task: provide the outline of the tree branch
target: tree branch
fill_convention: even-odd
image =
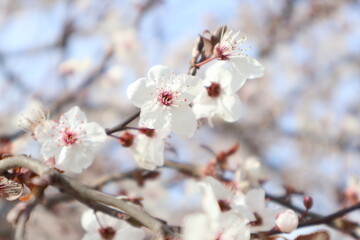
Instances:
[[[0,160],[0,175],[9,169],[19,167],[23,167],[32,171],[42,177],[50,179],[50,184],[56,187],[61,191],[82,203],[90,207],[94,202],[117,209],[127,214],[137,222],[143,226],[148,228],[157,234],[161,234],[166,231],[167,232],[171,231],[167,225],[159,220],[142,211],[136,206],[120,199],[87,187],[60,173],[54,170],[49,168],[37,160],[24,156],[14,156]]]

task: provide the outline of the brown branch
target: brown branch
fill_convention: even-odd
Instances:
[[[360,203],[354,205],[344,209],[338,211],[332,214],[326,216],[322,216],[318,214],[311,212],[307,212],[306,216],[311,217],[311,219],[304,221],[299,224],[298,228],[304,227],[321,224],[325,224],[330,227],[345,234],[347,234],[354,238],[354,239],[358,239],[359,236],[356,233],[345,231],[340,227],[336,224],[333,221],[343,216],[348,213],[360,208]],[[291,209],[299,213],[302,213],[306,210],[292,204],[289,198],[290,197],[285,197],[281,196],[279,197],[266,193],[266,197],[272,201],[277,203],[283,206]],[[269,235],[281,233],[280,231],[275,230],[268,233]]]
[[[118,132],[125,129],[126,126],[138,117],[140,116],[140,111],[137,112],[119,124],[114,127],[110,128],[105,130],[107,135],[109,135],[113,133]]]
[[[50,179],[50,184],[71,197],[88,206],[93,206],[90,204],[98,203],[124,212],[141,225],[151,230],[157,234],[163,234],[164,232],[171,233],[173,232],[173,228],[167,225],[163,222],[151,216],[134,205],[110,195],[98,191],[85,186],[75,181],[67,176],[47,167],[47,166],[34,159],[24,156],[12,156],[4,159],[0,161],[0,174],[10,169],[18,167],[23,167],[32,171],[42,177]]]
[[[173,161],[167,160],[166,160],[164,164],[165,167],[177,170],[187,175],[189,175],[196,178],[200,178],[201,176],[199,167],[195,166],[191,164],[181,163]]]

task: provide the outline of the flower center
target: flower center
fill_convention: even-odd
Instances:
[[[116,231],[111,227],[103,227],[105,228],[100,228],[98,231],[102,238],[106,240],[109,240],[113,239],[116,233]]]
[[[225,212],[231,210],[231,207],[229,202],[225,200],[218,200],[218,203],[220,208],[222,212]]]
[[[261,226],[263,223],[262,217],[257,213],[255,211],[254,213],[256,220],[251,222],[250,223],[251,226]]]
[[[65,145],[69,146],[77,142],[78,138],[77,139],[77,135],[76,133],[71,131],[67,128],[64,132],[62,136],[62,140],[65,144]]]
[[[157,101],[166,106],[169,106],[173,104],[176,97],[173,92],[167,90],[163,90],[163,92],[162,90],[158,96]]]
[[[213,50],[213,53],[216,58],[220,60],[228,60],[231,53],[234,49],[234,48],[231,44],[225,43],[220,43],[216,44]]]
[[[211,85],[210,86],[206,88],[209,96],[212,97],[219,97],[219,96],[221,92],[221,88],[220,84],[216,83],[211,83]]]

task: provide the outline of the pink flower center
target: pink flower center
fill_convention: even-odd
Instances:
[[[220,60],[228,60],[231,53],[234,49],[234,48],[231,44],[223,43],[217,43],[214,48],[213,53],[216,58]]]
[[[103,227],[105,228],[100,228],[98,231],[102,238],[106,240],[110,240],[113,239],[116,233],[115,229],[114,229],[111,227]]]
[[[210,86],[206,88],[209,96],[212,97],[219,97],[221,92],[221,88],[220,84],[216,83],[211,83],[211,85]]]
[[[175,94],[172,91],[164,90],[163,91],[162,90],[158,96],[157,101],[166,106],[169,106],[173,104],[176,98]]]
[[[65,145],[69,146],[77,142],[78,138],[77,139],[77,135],[76,133],[71,131],[67,128],[63,133],[62,137],[62,141],[63,141]]]

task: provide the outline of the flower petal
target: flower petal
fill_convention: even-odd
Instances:
[[[140,113],[141,122],[145,127],[155,129],[163,129],[169,127],[170,121],[170,113],[166,107],[161,106],[153,101],[149,101],[143,105],[141,109],[141,115]]]
[[[184,240],[205,240],[210,239],[212,238],[214,233],[213,232],[211,227],[211,223],[205,214],[201,214],[199,213],[197,214],[192,214],[185,217],[183,225],[183,230]]]
[[[140,108],[141,108],[142,105],[148,101],[149,101],[154,98],[155,91],[155,87],[154,84],[147,84],[147,79],[145,78],[141,78],[128,86],[127,91],[127,95],[134,105]]]
[[[76,173],[80,173],[91,165],[93,161],[94,154],[91,148],[87,148],[83,146],[75,145],[70,146],[72,147],[64,147],[59,156],[59,161],[61,158],[61,162],[59,164],[59,168],[66,171],[70,171]]]
[[[167,66],[161,65],[155,65],[149,70],[148,75],[148,85],[149,83],[153,83],[162,84],[160,85],[168,84],[171,78],[172,72]]]
[[[98,124],[94,122],[90,122],[85,125],[85,129],[84,129],[86,132],[85,136],[82,139],[82,144],[96,148],[99,146],[106,140],[107,136],[104,129]]]
[[[62,149],[62,146],[59,146],[57,142],[56,142],[51,139],[46,141],[42,144],[41,149],[40,151],[45,161],[52,157],[55,157],[56,160],[56,162]]]
[[[76,125],[80,122],[87,122],[87,119],[85,114],[83,111],[82,112],[78,106],[75,106],[61,116],[59,122],[61,124],[65,123],[69,123],[72,125],[70,126]]]
[[[223,95],[219,100],[218,115],[224,120],[228,122],[232,122],[236,121],[240,118],[241,114],[241,104],[240,100],[238,96],[234,94],[231,94],[227,95]]]
[[[138,141],[135,147],[130,149],[132,149],[134,154],[134,158],[139,166],[146,169],[150,170],[154,170],[157,166],[162,166],[164,162],[164,140],[162,139],[152,137],[148,137],[145,135],[141,134],[136,137],[138,137]]]
[[[175,107],[170,110],[171,112],[171,129],[176,133],[183,137],[188,138],[193,137],[194,133],[197,128],[197,123],[196,118],[194,113],[189,106],[185,105],[180,107]]]
[[[263,76],[264,72],[264,66],[260,64],[257,60],[248,56],[243,56],[241,57],[231,58],[231,62],[234,64],[237,71],[247,78],[250,79],[261,77]]]

